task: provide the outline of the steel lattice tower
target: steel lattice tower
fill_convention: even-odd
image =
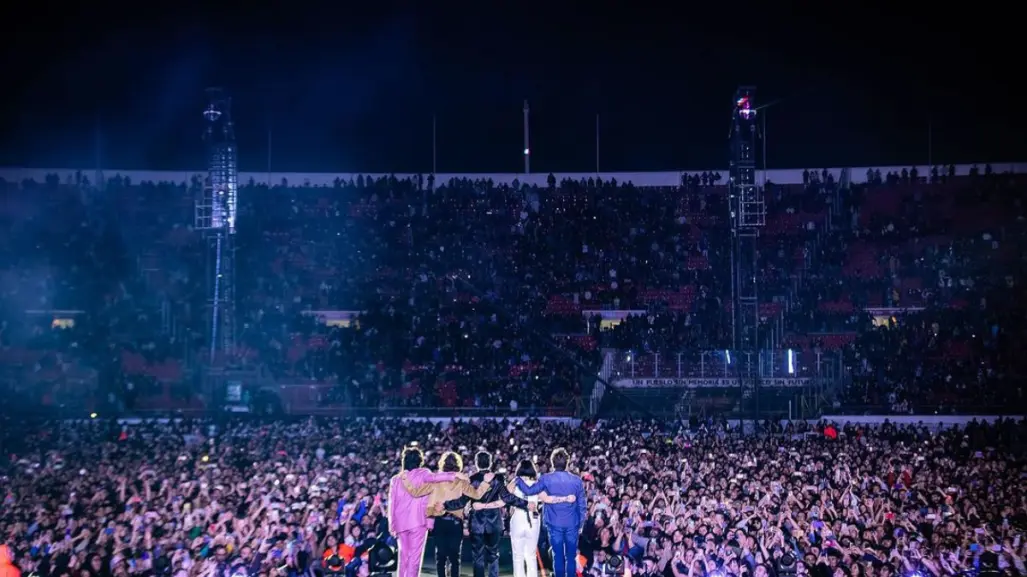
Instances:
[[[732,239],[732,345],[739,357],[743,354],[758,354],[760,347],[758,338],[760,318],[757,278],[759,272],[757,260],[759,232],[766,222],[766,206],[763,199],[763,191],[756,185],[757,109],[754,99],[756,90],[752,87],[740,87],[736,93],[733,107],[730,137],[729,204]]]
[[[207,247],[206,256],[210,331],[210,362],[215,362],[219,353],[229,354],[234,350],[235,330],[235,233],[238,187],[237,149],[231,113],[231,100],[221,88],[211,88],[206,90],[207,104],[203,112],[205,127],[203,139],[206,149],[208,176],[195,204],[195,228],[205,232]]]

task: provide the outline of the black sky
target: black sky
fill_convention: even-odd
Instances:
[[[904,15],[869,5],[832,6],[796,15],[797,6],[736,4],[713,9],[687,3],[551,2],[503,2],[174,4],[162,7],[105,3],[79,6],[51,2],[4,7],[2,16],[10,23],[0,61],[13,83],[3,88],[0,165],[92,168],[98,144],[106,168],[178,169],[202,167],[201,116],[204,86],[221,85],[233,95],[242,171],[267,168],[269,128],[272,134],[272,166],[277,171],[428,172],[432,165],[432,116],[436,117],[439,172],[517,171],[521,167],[522,101],[530,100],[534,172],[595,170],[595,120],[600,117],[600,165],[603,171],[725,167],[730,100],[738,84],[756,84],[759,102],[781,101],[766,111],[770,167],[805,167],[926,163],[930,125],[935,162],[1013,161],[1027,159],[1018,113],[1015,17],[1004,24],[999,12],[944,17],[926,13],[947,11],[931,5]]]

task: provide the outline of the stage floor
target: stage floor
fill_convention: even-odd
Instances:
[[[505,567],[501,561],[499,577],[513,577],[512,567],[508,562]],[[425,564],[422,568],[421,575],[428,575],[435,576],[437,573],[433,559],[431,565]],[[460,570],[460,577],[473,577],[473,569],[469,563],[465,564],[462,564]]]
[[[512,577],[513,573],[512,566],[512,555],[509,537],[505,535],[500,544],[499,577]],[[437,575],[433,540],[429,536],[425,549],[425,555],[421,575]],[[469,544],[466,539],[462,548],[460,573],[461,577],[473,577],[473,569]]]

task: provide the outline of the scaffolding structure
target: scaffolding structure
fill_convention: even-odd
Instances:
[[[205,128],[203,138],[206,149],[208,174],[203,187],[195,201],[194,227],[206,234],[206,273],[210,324],[209,337],[210,362],[215,363],[218,358],[228,358],[234,349],[236,322],[235,282],[236,274],[235,233],[238,193],[237,147],[231,113],[231,100],[221,88],[211,88],[206,91],[207,104],[203,112]]]
[[[766,224],[766,207],[762,192],[756,181],[757,124],[756,119],[757,111],[754,100],[755,92],[754,87],[740,87],[735,96],[730,137],[729,204],[732,244],[732,348],[739,353],[759,351],[760,347],[759,335],[760,311],[757,285],[758,269],[758,243],[760,230]]]
[[[725,359],[740,387],[739,414],[751,412],[754,425],[760,421],[760,374],[740,360],[748,358],[760,358],[760,313],[758,283],[758,247],[760,230],[766,224],[766,208],[762,190],[756,182],[757,148],[757,108],[755,104],[755,88],[743,85],[736,92],[732,108],[731,128],[729,138],[729,219],[731,230],[732,291],[731,298],[732,345]]]

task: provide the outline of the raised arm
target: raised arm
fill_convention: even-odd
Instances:
[[[577,500],[575,495],[571,495],[563,497],[552,497],[545,493],[539,493],[538,498],[539,502],[546,504],[573,503]]]
[[[442,507],[447,511],[458,511],[463,509],[473,500],[467,495],[465,494],[460,497],[444,502]]]
[[[456,511],[463,510],[468,504],[481,498],[482,497],[472,495],[467,489],[474,491],[473,483],[464,478],[465,486],[461,487],[462,495],[458,498],[449,500],[442,503],[442,507],[447,511]],[[491,478],[481,481],[479,489],[484,493],[491,481]],[[480,488],[485,486],[485,490]]]
[[[577,500],[575,495],[570,495],[563,497],[552,497],[545,493],[539,493],[538,498],[540,503],[548,504],[569,503],[573,503]],[[474,503],[472,507],[476,510],[484,510],[501,508],[507,505],[503,500],[497,500],[489,503]]]
[[[461,481],[459,487],[461,494],[471,500],[480,500],[490,488],[490,481],[484,481],[476,488],[469,482],[465,481]]]
[[[509,491],[505,485],[500,485],[497,497],[505,503],[518,508],[526,510],[535,510],[528,501],[520,497]]]
[[[508,505],[516,507],[525,510],[535,510],[530,502],[508,491],[504,487],[501,491],[500,497],[502,501]]]
[[[416,486],[412,484],[406,475],[401,475],[401,482],[403,483],[404,487],[410,495],[416,498],[426,496],[432,493],[433,489],[431,482],[426,482],[420,485]]]
[[[462,477],[466,482],[466,477],[457,473],[447,472],[441,473],[429,473],[425,478],[425,483],[436,483],[452,481]]]
[[[546,489],[546,476],[544,475],[533,484],[529,486],[522,478],[518,477],[516,480],[517,486],[525,496],[534,496],[544,492],[549,493]]]
[[[472,509],[476,511],[488,510],[495,509],[499,509],[504,507],[507,505],[502,500],[498,500],[487,503],[479,503],[477,502],[472,505]]]

